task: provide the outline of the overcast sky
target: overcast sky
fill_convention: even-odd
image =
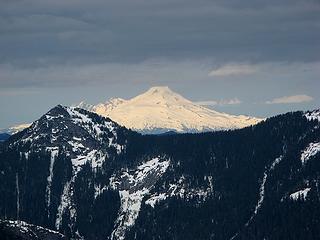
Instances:
[[[53,0],[0,0],[0,129],[18,123],[31,122],[57,104],[69,105],[84,100],[90,103],[104,102],[111,97],[131,98],[152,86],[165,85],[189,99],[227,113],[243,114],[264,117],[287,111],[320,108],[320,1],[276,0],[263,1],[259,0],[214,0]]]

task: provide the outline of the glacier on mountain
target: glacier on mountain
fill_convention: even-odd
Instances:
[[[96,113],[103,116],[108,117],[119,124],[131,129],[144,133],[161,133],[170,131],[183,132],[197,132],[217,130],[223,130],[241,128],[259,123],[262,119],[241,115],[237,116],[219,112],[202,106],[195,103],[174,92],[167,87],[153,87],[144,93],[128,100],[117,98],[113,98],[106,102],[95,105],[95,106],[82,102],[77,106]]]

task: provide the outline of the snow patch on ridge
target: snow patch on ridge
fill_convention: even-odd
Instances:
[[[56,229],[59,230],[62,223],[62,218],[65,211],[65,210],[69,204],[71,200],[70,197],[70,185],[71,181],[68,181],[64,186],[63,191],[61,197],[60,204],[58,207],[56,219],[55,224]]]
[[[76,209],[74,205],[74,185],[76,178],[78,174],[81,170],[84,165],[88,163],[90,164],[92,169],[94,170],[101,167],[106,157],[107,156],[100,151],[96,150],[89,151],[87,148],[85,154],[81,154],[76,156],[76,157],[71,159],[73,171],[72,172],[72,176],[71,180],[66,183],[64,187],[63,192],[61,196],[60,204],[58,208],[58,212],[56,218],[56,222],[55,226],[58,231],[60,227],[62,222],[62,217],[66,210],[69,210],[70,215],[70,219],[72,223],[70,226],[73,227],[73,225],[76,221],[77,215]],[[95,194],[95,198],[97,197]]]
[[[320,123],[320,109],[318,109],[310,112],[306,112],[304,116],[310,121],[314,120],[318,120]]]
[[[320,142],[314,142],[316,143],[311,143],[305,148],[301,154],[301,156],[300,158],[303,165],[306,164],[306,163],[310,158],[314,156],[319,152],[320,152]]]
[[[94,188],[95,190],[94,195],[94,199],[97,199],[104,191],[108,189],[108,186],[103,186],[103,187],[99,184],[94,184]]]
[[[131,171],[127,170],[123,171],[119,176],[112,176],[110,179],[110,188],[119,191],[121,203],[120,209],[115,224],[115,228],[111,235],[111,240],[121,240],[125,239],[125,235],[128,230],[134,225],[135,221],[138,217],[143,199],[150,191],[159,178],[164,174],[169,166],[170,162],[169,160],[164,161],[160,161],[159,156],[146,162],[138,166],[135,170]]]
[[[77,218],[76,205],[75,207],[73,196],[74,198],[74,192],[73,192],[76,175],[73,175],[73,176],[70,181],[66,182],[65,186],[64,184],[63,192],[61,196],[60,203],[58,207],[57,212],[55,224],[56,229],[59,230],[62,224],[63,218],[64,213],[68,210],[69,212],[69,216],[70,222],[68,225],[71,231],[72,232],[76,232],[74,228]]]
[[[111,240],[121,240],[125,239],[125,234],[129,228],[133,226],[139,214],[143,198],[149,193],[149,189],[145,188],[141,190],[129,193],[131,192],[129,190],[125,190],[119,191],[119,195],[121,200],[121,203],[120,212],[116,221],[116,227],[112,233],[111,238]]]
[[[177,197],[182,199],[186,201],[195,200],[197,200],[199,204],[200,203],[206,201],[207,198],[212,195],[213,191],[214,191],[213,187],[213,183],[212,176],[204,176],[204,180],[208,181],[207,182],[207,186],[205,187],[198,187],[196,188],[188,186],[185,176],[181,176],[177,183],[170,183],[169,185],[169,189],[165,191],[167,192],[157,193],[154,194],[148,199],[144,202],[154,208],[157,204],[171,197]]]
[[[289,195],[290,199],[295,200],[295,201],[301,198],[301,199],[305,200],[309,191],[312,189],[308,187],[308,188],[303,189],[298,191],[291,194],[290,193],[290,197]]]
[[[273,170],[274,170],[275,166],[280,163],[280,162],[283,158],[283,156],[279,156],[281,157],[276,158],[273,162],[269,168],[270,169],[265,170],[259,192],[259,198],[253,214],[245,225],[246,226],[248,226],[256,215],[258,214],[258,212],[262,205],[265,197],[265,185],[267,180],[268,174],[269,173]]]
[[[167,197],[168,197],[166,193],[159,193],[161,194],[156,194],[151,196],[150,198],[145,201],[145,203],[149,205],[153,208],[154,208],[156,204],[162,201],[167,199]]]
[[[45,197],[46,201],[48,215],[48,219],[50,214],[49,208],[51,203],[51,188],[53,176],[53,169],[56,157],[58,156],[59,151],[58,147],[48,147],[47,150],[50,151],[51,155],[50,160],[49,170],[49,174],[47,178],[46,195]]]
[[[248,227],[253,220],[256,215],[257,215],[259,211],[262,206],[265,196],[265,186],[267,181],[268,175],[271,172],[275,169],[276,165],[277,165],[282,161],[283,157],[281,154],[280,156],[273,161],[269,168],[264,171],[262,181],[259,190],[259,197],[258,201],[256,205],[253,213],[249,219],[245,224],[244,227]],[[238,231],[229,239],[232,240],[234,239],[239,235],[240,231]]]
[[[72,117],[72,121],[77,124],[84,127],[91,135],[92,137],[101,141],[103,141],[102,137],[101,139],[101,134],[105,133],[106,128],[108,130],[107,131],[111,132],[113,136],[108,138],[109,142],[109,147],[114,147],[116,150],[119,155],[125,147],[121,145],[116,142],[117,139],[116,124],[111,121],[105,121],[104,120],[102,124],[98,124],[95,122],[93,122],[91,118],[90,118],[86,115],[80,112],[79,109],[66,107],[65,109],[67,110],[68,114]],[[78,137],[73,139],[74,140],[79,141]],[[78,145],[79,148],[82,145]]]
[[[17,172],[15,177],[16,191],[16,204],[17,220],[21,219],[20,218],[20,195],[19,180],[19,176]]]
[[[90,117],[85,114],[80,112],[79,109],[73,108],[65,107],[65,109],[68,113],[72,119],[73,122],[83,127],[90,133],[93,138],[97,139],[102,140],[100,135],[102,134],[105,128],[106,128],[111,132],[115,133],[113,130],[115,129],[115,125],[113,122],[109,121],[104,121],[104,124],[98,124],[91,119]]]

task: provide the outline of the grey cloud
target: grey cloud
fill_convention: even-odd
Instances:
[[[0,87],[4,90],[7,88],[22,88],[30,86],[39,88],[54,87],[72,87],[78,84],[85,85],[94,86],[113,84],[129,84],[136,83],[152,85],[183,85],[187,84],[195,86],[198,85],[209,85],[214,84],[221,87],[226,86],[229,92],[234,92],[234,95],[229,97],[237,96],[236,89],[240,90],[244,86],[258,92],[260,87],[264,89],[277,86],[274,90],[269,90],[274,93],[289,84],[298,86],[302,84],[306,86],[309,84],[316,84],[320,71],[320,62],[310,63],[295,63],[277,62],[249,65],[245,63],[234,63],[225,65],[215,68],[215,75],[208,76],[208,72],[212,70],[212,61],[185,60],[179,61],[162,58],[133,63],[111,63],[107,62],[95,63],[77,63],[71,62],[64,64],[54,64],[46,65],[46,60],[37,67],[22,67],[9,64],[0,64]]]
[[[286,104],[299,103],[308,102],[313,100],[313,97],[303,94],[299,94],[301,95],[285,96],[281,97],[272,99],[273,100],[267,101],[266,100],[266,104]]]
[[[0,51],[5,55],[0,58],[1,63],[24,64],[21,55],[28,56],[28,61],[37,64],[38,59],[46,58],[59,59],[58,62],[77,61],[99,62],[103,61],[118,62],[130,62],[144,61],[150,58],[167,57],[173,59],[198,59],[209,58],[225,63],[232,61],[262,62],[267,61],[312,61],[319,60],[319,55],[315,53],[319,48],[320,33],[319,29],[320,9],[316,1],[272,1],[267,4],[260,1],[225,1],[193,1],[189,0],[159,1],[126,1],[47,1],[31,0],[12,3],[6,3],[0,11],[1,19],[0,31],[5,32],[5,36],[0,41]],[[18,48],[18,53],[13,53],[6,50],[9,44]]]
[[[212,100],[200,101],[196,102],[197,104],[205,106],[211,106],[222,105],[220,106],[229,105],[237,105],[242,103],[242,101],[241,101],[237,98],[234,98],[230,99],[223,99],[216,101],[217,100]]]
[[[17,34],[17,33],[22,34],[30,34],[40,32],[44,33],[49,32],[62,32],[68,30],[78,31],[81,30],[87,30],[94,27],[94,25],[89,24],[81,20],[75,19],[68,17],[51,15],[41,14],[36,14],[32,15],[22,16],[0,17],[0,29],[2,34],[8,34],[12,33]]]
[[[7,64],[0,65],[0,87],[4,90],[8,88],[39,87],[37,88],[54,87],[63,87],[61,86],[72,87],[77,85],[98,86],[119,83],[144,83],[154,85],[164,85],[167,81],[171,82],[180,81],[192,82],[193,79],[197,78],[200,80],[206,78],[206,71],[203,70],[201,64],[191,61],[173,62],[169,60],[149,60],[139,63],[106,63],[84,64],[76,65],[72,64],[43,66],[35,68],[22,68]]]
[[[228,64],[230,65],[226,65],[213,70],[208,73],[208,76],[215,76],[220,77],[236,75],[249,75],[257,72],[258,70],[256,66],[252,65],[248,65],[242,64],[238,65],[234,64]]]

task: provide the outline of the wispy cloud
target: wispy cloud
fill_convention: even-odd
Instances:
[[[231,64],[229,65],[225,65],[219,68],[215,69],[210,72],[209,72],[208,76],[215,76],[222,77],[236,75],[247,75],[252,74],[258,71],[258,67],[254,65],[249,65],[241,64],[239,65],[235,64]]]
[[[275,98],[269,101],[264,102],[267,104],[284,104],[297,103],[308,102],[313,100],[313,97],[303,94],[299,95],[285,96],[283,97]]]
[[[200,101],[196,102],[196,104],[204,106],[208,106],[223,105],[233,105],[240,104],[241,102],[238,98],[235,98],[231,99],[227,99],[215,101],[216,100]]]

